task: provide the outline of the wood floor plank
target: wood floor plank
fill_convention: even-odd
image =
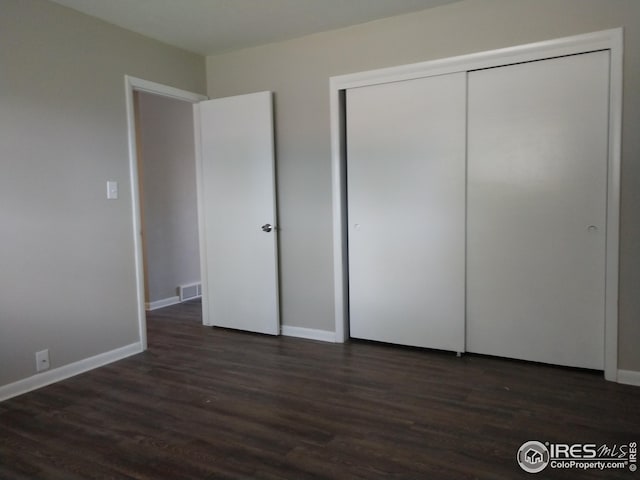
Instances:
[[[601,373],[472,355],[456,358],[453,354],[356,341],[338,345],[294,338],[265,336],[201,326],[200,303],[190,302],[151,312],[148,316],[149,351],[7,401],[0,406],[0,478],[5,479],[333,479],[493,479],[530,478],[515,462],[516,451],[524,441],[619,443],[640,440],[640,388],[605,382]],[[546,470],[543,478],[630,478],[630,472]]]

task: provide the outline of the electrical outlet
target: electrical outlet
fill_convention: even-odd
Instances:
[[[36,368],[37,372],[43,371],[49,369],[50,365],[49,358],[49,353],[48,349],[36,352]]]

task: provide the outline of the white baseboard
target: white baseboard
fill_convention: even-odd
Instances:
[[[180,296],[173,296],[175,297],[170,297],[162,299],[152,302],[145,302],[145,307],[146,311],[150,311],[169,306],[181,303]]]
[[[327,342],[336,342],[335,332],[329,331],[305,328],[292,326],[282,325],[281,330],[282,335],[287,336],[309,339]]]
[[[138,342],[131,344],[57,368],[39,373],[30,377],[0,387],[0,402],[8,399],[51,384],[122,359],[134,355],[143,351],[142,344]]]
[[[640,386],[640,371],[622,370],[618,370],[618,374],[617,379],[618,383],[636,386]]]

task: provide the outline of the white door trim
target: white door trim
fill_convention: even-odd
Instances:
[[[346,231],[346,198],[345,111],[345,91],[350,88],[478,69],[600,50],[610,50],[611,57],[610,76],[609,141],[606,245],[605,330],[605,379],[616,382],[618,378],[618,298],[620,177],[622,114],[622,86],[623,32],[622,28],[608,30],[483,52],[401,66],[331,77],[330,86],[333,224],[334,272],[334,306],[336,342],[344,342],[348,337],[348,271],[347,267],[348,251]]]
[[[134,91],[143,92],[192,103],[208,99],[206,96],[126,75],[125,76],[125,93],[128,135],[129,173],[131,190],[133,237],[138,319],[140,341],[143,350],[147,350],[146,323],[144,289],[144,275],[141,230],[141,209],[140,209],[137,148],[134,97]]]

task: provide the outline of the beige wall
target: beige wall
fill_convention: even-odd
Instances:
[[[52,369],[138,341],[138,333],[124,84],[126,74],[200,93],[205,87],[204,58],[167,46],[43,0],[0,0],[0,386],[22,379],[35,373],[34,351],[49,348]],[[119,181],[120,200],[106,201],[106,180]]]
[[[280,238],[282,316],[284,324],[333,331],[333,292],[329,109],[329,76],[499,48],[622,26],[625,30],[625,96],[623,136],[620,289],[620,369],[640,370],[640,265],[640,150],[640,50],[640,3],[636,0],[466,0],[417,13],[382,20],[362,25],[213,57],[207,59],[208,95],[218,97],[271,89],[275,92]]]
[[[178,295],[177,286],[200,282],[199,248],[196,189],[196,171],[193,114],[193,107],[191,103],[150,94],[135,92],[138,139],[138,158],[143,226],[143,236],[146,303],[158,302]]]

